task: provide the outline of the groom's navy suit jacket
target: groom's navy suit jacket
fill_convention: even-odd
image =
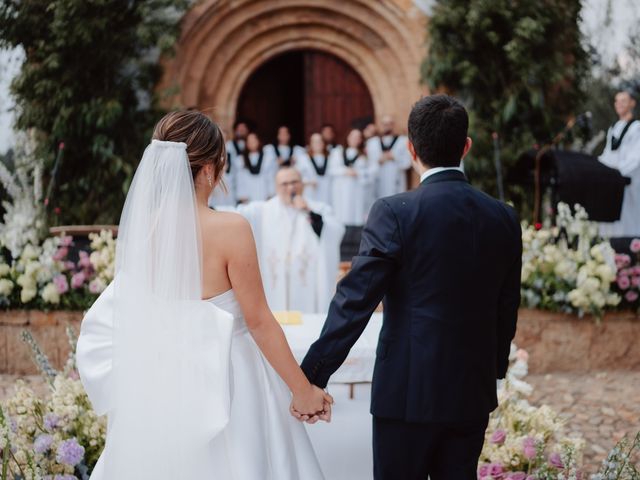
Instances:
[[[446,170],[430,176],[415,190],[378,200],[373,206],[363,233],[359,254],[354,257],[351,270],[339,284],[320,337],[311,347],[302,364],[303,370],[312,383],[324,388],[330,377],[344,361],[380,301],[384,302],[383,326],[380,335],[373,379],[371,413],[377,417],[416,422],[481,422],[497,406],[496,379],[505,377],[511,341],[515,333],[520,294],[521,256],[522,252],[521,231],[517,215],[512,208],[473,188],[460,171]]]

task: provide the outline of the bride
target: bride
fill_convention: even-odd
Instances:
[[[97,413],[108,415],[108,430],[105,448],[91,477],[95,480],[206,480],[312,480],[324,478],[302,423],[289,415],[288,407],[310,422],[330,420],[332,397],[310,384],[296,362],[281,329],[267,306],[259,271],[255,244],[249,224],[240,215],[211,211],[207,205],[208,197],[221,178],[227,156],[221,129],[206,116],[193,110],[168,113],[158,124],[136,172],[122,213],[116,252],[115,279],[85,315],[77,348],[77,362],[82,382]]]

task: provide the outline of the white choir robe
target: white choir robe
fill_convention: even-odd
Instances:
[[[291,159],[291,166],[295,166],[296,160],[296,154],[299,154],[301,147],[296,145],[292,146],[288,145],[278,145],[278,149],[276,149],[276,145],[270,144],[264,147],[272,155],[276,158],[276,164],[278,168],[280,165],[278,162],[278,150],[282,156],[283,160]]]
[[[356,171],[357,176],[348,175],[349,170],[344,161],[344,149],[341,145],[332,150],[329,159],[329,174],[332,178],[332,191],[333,209],[338,220],[349,226],[363,226],[374,200],[374,187],[377,176],[378,164],[369,160],[366,155],[359,155],[352,167]],[[359,154],[356,148],[347,148],[347,154],[350,159]]]
[[[617,150],[611,150],[612,135],[619,138],[627,122],[623,121],[616,122],[609,130],[607,134],[607,142],[604,150],[599,158],[600,162],[612,168],[618,169],[622,175],[631,178],[631,184],[625,187],[621,214],[621,218],[615,222],[600,223],[600,231],[601,235],[608,238],[615,237],[623,237],[640,236],[640,120],[636,120],[629,128]]]
[[[275,175],[277,171],[277,163],[273,153],[267,149],[263,149],[263,158],[259,173],[254,174],[244,165],[244,155],[236,156],[234,165],[231,167],[236,169],[236,190],[237,200],[246,202],[267,200],[275,194]],[[258,151],[253,153],[247,153],[250,164],[255,167],[258,163],[260,154]]]
[[[305,313],[326,313],[335,291],[338,277],[340,257],[340,246],[345,229],[343,224],[334,217],[329,206],[318,202],[308,201],[310,210],[322,216],[323,226],[320,237],[314,232],[307,213],[287,206],[277,196],[265,202],[255,202],[238,206],[236,211],[241,214],[250,222],[256,242],[260,268],[267,301],[272,311],[296,310]]]
[[[370,160],[379,164],[376,197],[379,198],[397,194],[407,190],[407,171],[411,166],[411,158],[408,149],[406,136],[400,134],[390,150],[393,156],[393,160],[380,164],[379,161],[383,153],[381,142],[389,146],[393,140],[394,136],[389,135],[381,137],[373,137],[368,140],[366,144],[367,155]]]
[[[315,162],[321,171],[324,169],[324,174],[319,174],[314,166],[310,157],[306,150],[301,149],[300,153],[296,155],[296,167],[301,174],[305,187],[304,195],[307,199],[320,202],[328,205],[332,205],[331,193],[332,195],[331,185],[332,179],[328,172],[329,160],[330,154],[326,156],[322,155],[314,155]]]
[[[214,208],[224,206],[235,206],[237,202],[236,195],[236,177],[235,173],[236,169],[229,159],[230,166],[229,171],[227,171],[226,165],[222,175],[222,180],[226,186],[226,192],[222,189],[221,182],[215,187],[208,200],[209,206]]]

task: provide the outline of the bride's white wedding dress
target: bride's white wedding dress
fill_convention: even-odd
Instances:
[[[216,475],[209,480],[320,480],[324,478],[319,464],[303,424],[294,419],[289,413],[290,394],[287,387],[263,356],[250,334],[233,291],[231,290],[206,301],[227,312],[233,317],[229,368],[231,393],[230,412],[227,425],[214,437],[209,446],[210,460]],[[110,359],[112,327],[104,303],[98,301],[83,323],[79,345],[83,378],[87,382],[92,398],[105,396],[106,392],[97,393],[90,387],[97,383],[103,384],[104,377],[110,369]],[[105,455],[102,455],[91,477],[92,480],[106,480],[104,472]],[[104,300],[108,300],[111,292],[107,291]]]
[[[145,152],[128,193],[119,228],[113,281],[94,303],[83,320],[76,353],[77,366],[82,382],[96,413],[108,417],[106,444],[90,480],[322,480],[323,476],[304,426],[289,415],[290,394],[285,384],[268,363],[252,338],[232,290],[208,300],[202,300],[202,263],[199,228],[193,181],[184,143],[153,141]]]

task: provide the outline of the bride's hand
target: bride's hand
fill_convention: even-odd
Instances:
[[[334,402],[332,397],[327,393],[315,385],[308,385],[310,386],[301,392],[294,393],[290,409],[293,416],[300,420],[310,423],[314,423],[319,420],[330,421],[331,415],[331,406]]]

